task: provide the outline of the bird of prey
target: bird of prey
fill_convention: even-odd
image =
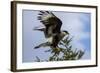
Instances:
[[[35,48],[36,49],[41,47],[45,47],[48,46],[52,48],[57,48],[58,46],[58,44],[60,41],[61,40],[65,37],[64,36],[69,34],[68,31],[61,31],[62,22],[58,17],[54,15],[55,14],[50,11],[40,11],[39,10],[38,19],[40,22],[41,23],[45,26],[42,28],[34,28],[34,30],[36,30],[44,32],[45,37],[47,41],[33,48]]]

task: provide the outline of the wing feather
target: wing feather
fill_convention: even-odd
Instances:
[[[59,33],[61,28],[62,22],[59,18],[54,15],[51,11],[40,11],[38,15],[38,20],[45,26],[46,30],[46,32],[45,30],[46,34],[48,37],[53,35],[54,34]]]

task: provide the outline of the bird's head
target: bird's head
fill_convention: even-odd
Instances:
[[[61,38],[63,38],[67,35],[69,35],[68,31],[62,31],[61,34]]]
[[[65,37],[65,35],[69,35],[69,32],[67,31],[62,31],[62,33]]]

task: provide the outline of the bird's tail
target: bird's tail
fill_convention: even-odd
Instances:
[[[44,47],[50,46],[52,45],[48,42],[44,43],[43,43],[39,45],[34,47],[34,49],[39,49],[37,48]]]

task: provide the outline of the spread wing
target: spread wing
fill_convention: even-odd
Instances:
[[[62,21],[51,12],[49,11],[40,11],[38,15],[38,20],[40,20],[40,21],[45,27],[45,35],[48,37],[52,36],[53,34],[60,33],[61,25],[62,25]]]

